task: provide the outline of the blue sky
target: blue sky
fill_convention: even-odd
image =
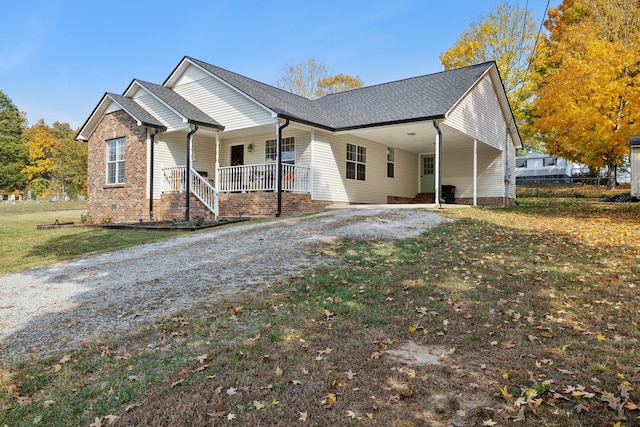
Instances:
[[[42,118],[50,125],[55,121],[68,122],[74,128],[81,126],[105,92],[122,93],[134,77],[161,84],[185,54],[269,84],[274,84],[285,66],[314,57],[329,66],[331,72],[357,75],[368,85],[442,71],[439,55],[456,42],[462,32],[496,7],[501,0],[324,0],[320,1],[286,0],[219,0],[199,1],[131,0],[127,1],[59,0],[23,0],[6,2],[2,7],[3,37],[0,46],[0,89],[26,114],[30,125]],[[518,4],[531,10],[538,26],[542,19],[547,2],[543,0],[511,0],[511,4]],[[561,0],[553,0],[549,7],[555,7]]]

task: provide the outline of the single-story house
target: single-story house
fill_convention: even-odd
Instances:
[[[509,205],[515,198],[515,151],[522,145],[496,64],[492,62],[361,88],[310,100],[190,57],[184,57],[161,85],[134,79],[121,95],[106,92],[75,137],[88,142],[88,210],[95,220],[108,215],[114,222],[129,222],[141,219],[167,220],[176,218],[232,216],[274,216],[319,210],[331,204],[374,204],[424,202],[438,203],[443,200],[442,185],[454,196],[449,202],[473,205]]]
[[[630,138],[630,159],[631,181],[631,196],[640,197],[640,136],[635,136]]]

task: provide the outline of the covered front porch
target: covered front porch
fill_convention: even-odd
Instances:
[[[210,178],[208,172],[192,170],[194,177],[192,181],[201,185],[206,182],[219,193],[277,192],[276,170],[277,166],[272,163],[220,167],[216,175],[220,178],[217,184],[214,176]],[[309,193],[311,189],[310,176],[310,168],[295,165],[283,164],[281,170],[282,183],[281,188],[282,192]],[[162,168],[162,193],[181,192],[187,190],[187,166],[182,166]]]

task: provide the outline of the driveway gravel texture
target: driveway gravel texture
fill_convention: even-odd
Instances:
[[[317,214],[214,228],[210,231],[83,258],[0,277],[0,363],[18,362],[32,355],[44,357],[54,352],[78,349],[83,342],[99,342],[105,334],[122,338],[138,328],[203,302],[214,300],[231,293],[258,288],[273,280],[319,266],[340,262],[322,252],[322,247],[339,239],[358,239],[383,240],[416,237],[446,219],[434,212],[412,209],[381,208],[328,210]]]

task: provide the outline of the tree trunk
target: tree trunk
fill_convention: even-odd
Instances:
[[[609,164],[607,170],[607,190],[611,190],[615,188],[616,182],[616,173],[615,175],[616,165],[614,164]]]

